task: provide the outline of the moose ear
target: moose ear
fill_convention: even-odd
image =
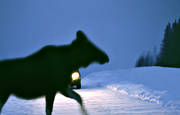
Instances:
[[[78,31],[77,32],[76,37],[78,41],[86,41],[87,39],[86,35],[80,30]]]
[[[76,38],[73,42],[72,40],[72,44],[73,46],[76,45],[84,44],[88,42],[88,38],[86,36],[83,32],[79,30],[79,32],[78,30],[76,34]]]

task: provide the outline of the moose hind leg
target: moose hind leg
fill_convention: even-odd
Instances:
[[[2,110],[2,109],[4,105],[8,99],[9,95],[0,95],[0,114]]]
[[[74,99],[80,104],[82,113],[84,114],[82,115],[88,115],[86,110],[83,104],[83,102],[81,96],[70,88],[68,88],[64,91],[60,93],[63,93],[61,94],[72,99]]]
[[[46,115],[51,115],[52,114],[53,106],[55,95],[55,93],[51,93],[53,94],[49,94],[45,96],[46,102]]]

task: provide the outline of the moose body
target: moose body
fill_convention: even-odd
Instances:
[[[14,95],[20,98],[27,99],[32,99],[40,97],[45,96],[46,104],[46,115],[51,115],[52,112],[54,99],[57,92],[59,92],[63,95],[70,98],[74,99],[80,104],[82,112],[85,114],[87,114],[83,105],[82,99],[81,99],[80,95],[75,92],[70,88],[71,80],[71,75],[73,71],[77,70],[82,67],[86,67],[92,63],[97,62],[103,64],[109,61],[108,56],[91,42],[90,42],[82,31],[78,31],[77,34],[76,39],[70,44],[62,46],[55,46],[51,45],[43,47],[43,48],[27,57],[15,59],[12,59],[0,61],[0,113],[3,106],[7,100],[10,95]]]

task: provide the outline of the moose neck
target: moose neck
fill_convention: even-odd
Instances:
[[[89,60],[85,58],[87,58],[84,54],[83,56],[83,52],[81,52],[81,49],[71,49],[70,56],[69,57],[71,61],[70,60],[70,65],[74,68],[78,69],[82,67],[86,67],[92,62],[89,61],[87,61]]]

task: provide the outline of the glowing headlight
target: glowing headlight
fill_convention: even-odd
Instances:
[[[73,74],[72,72],[72,80],[76,80],[79,79],[80,75],[78,72],[74,72]]]

